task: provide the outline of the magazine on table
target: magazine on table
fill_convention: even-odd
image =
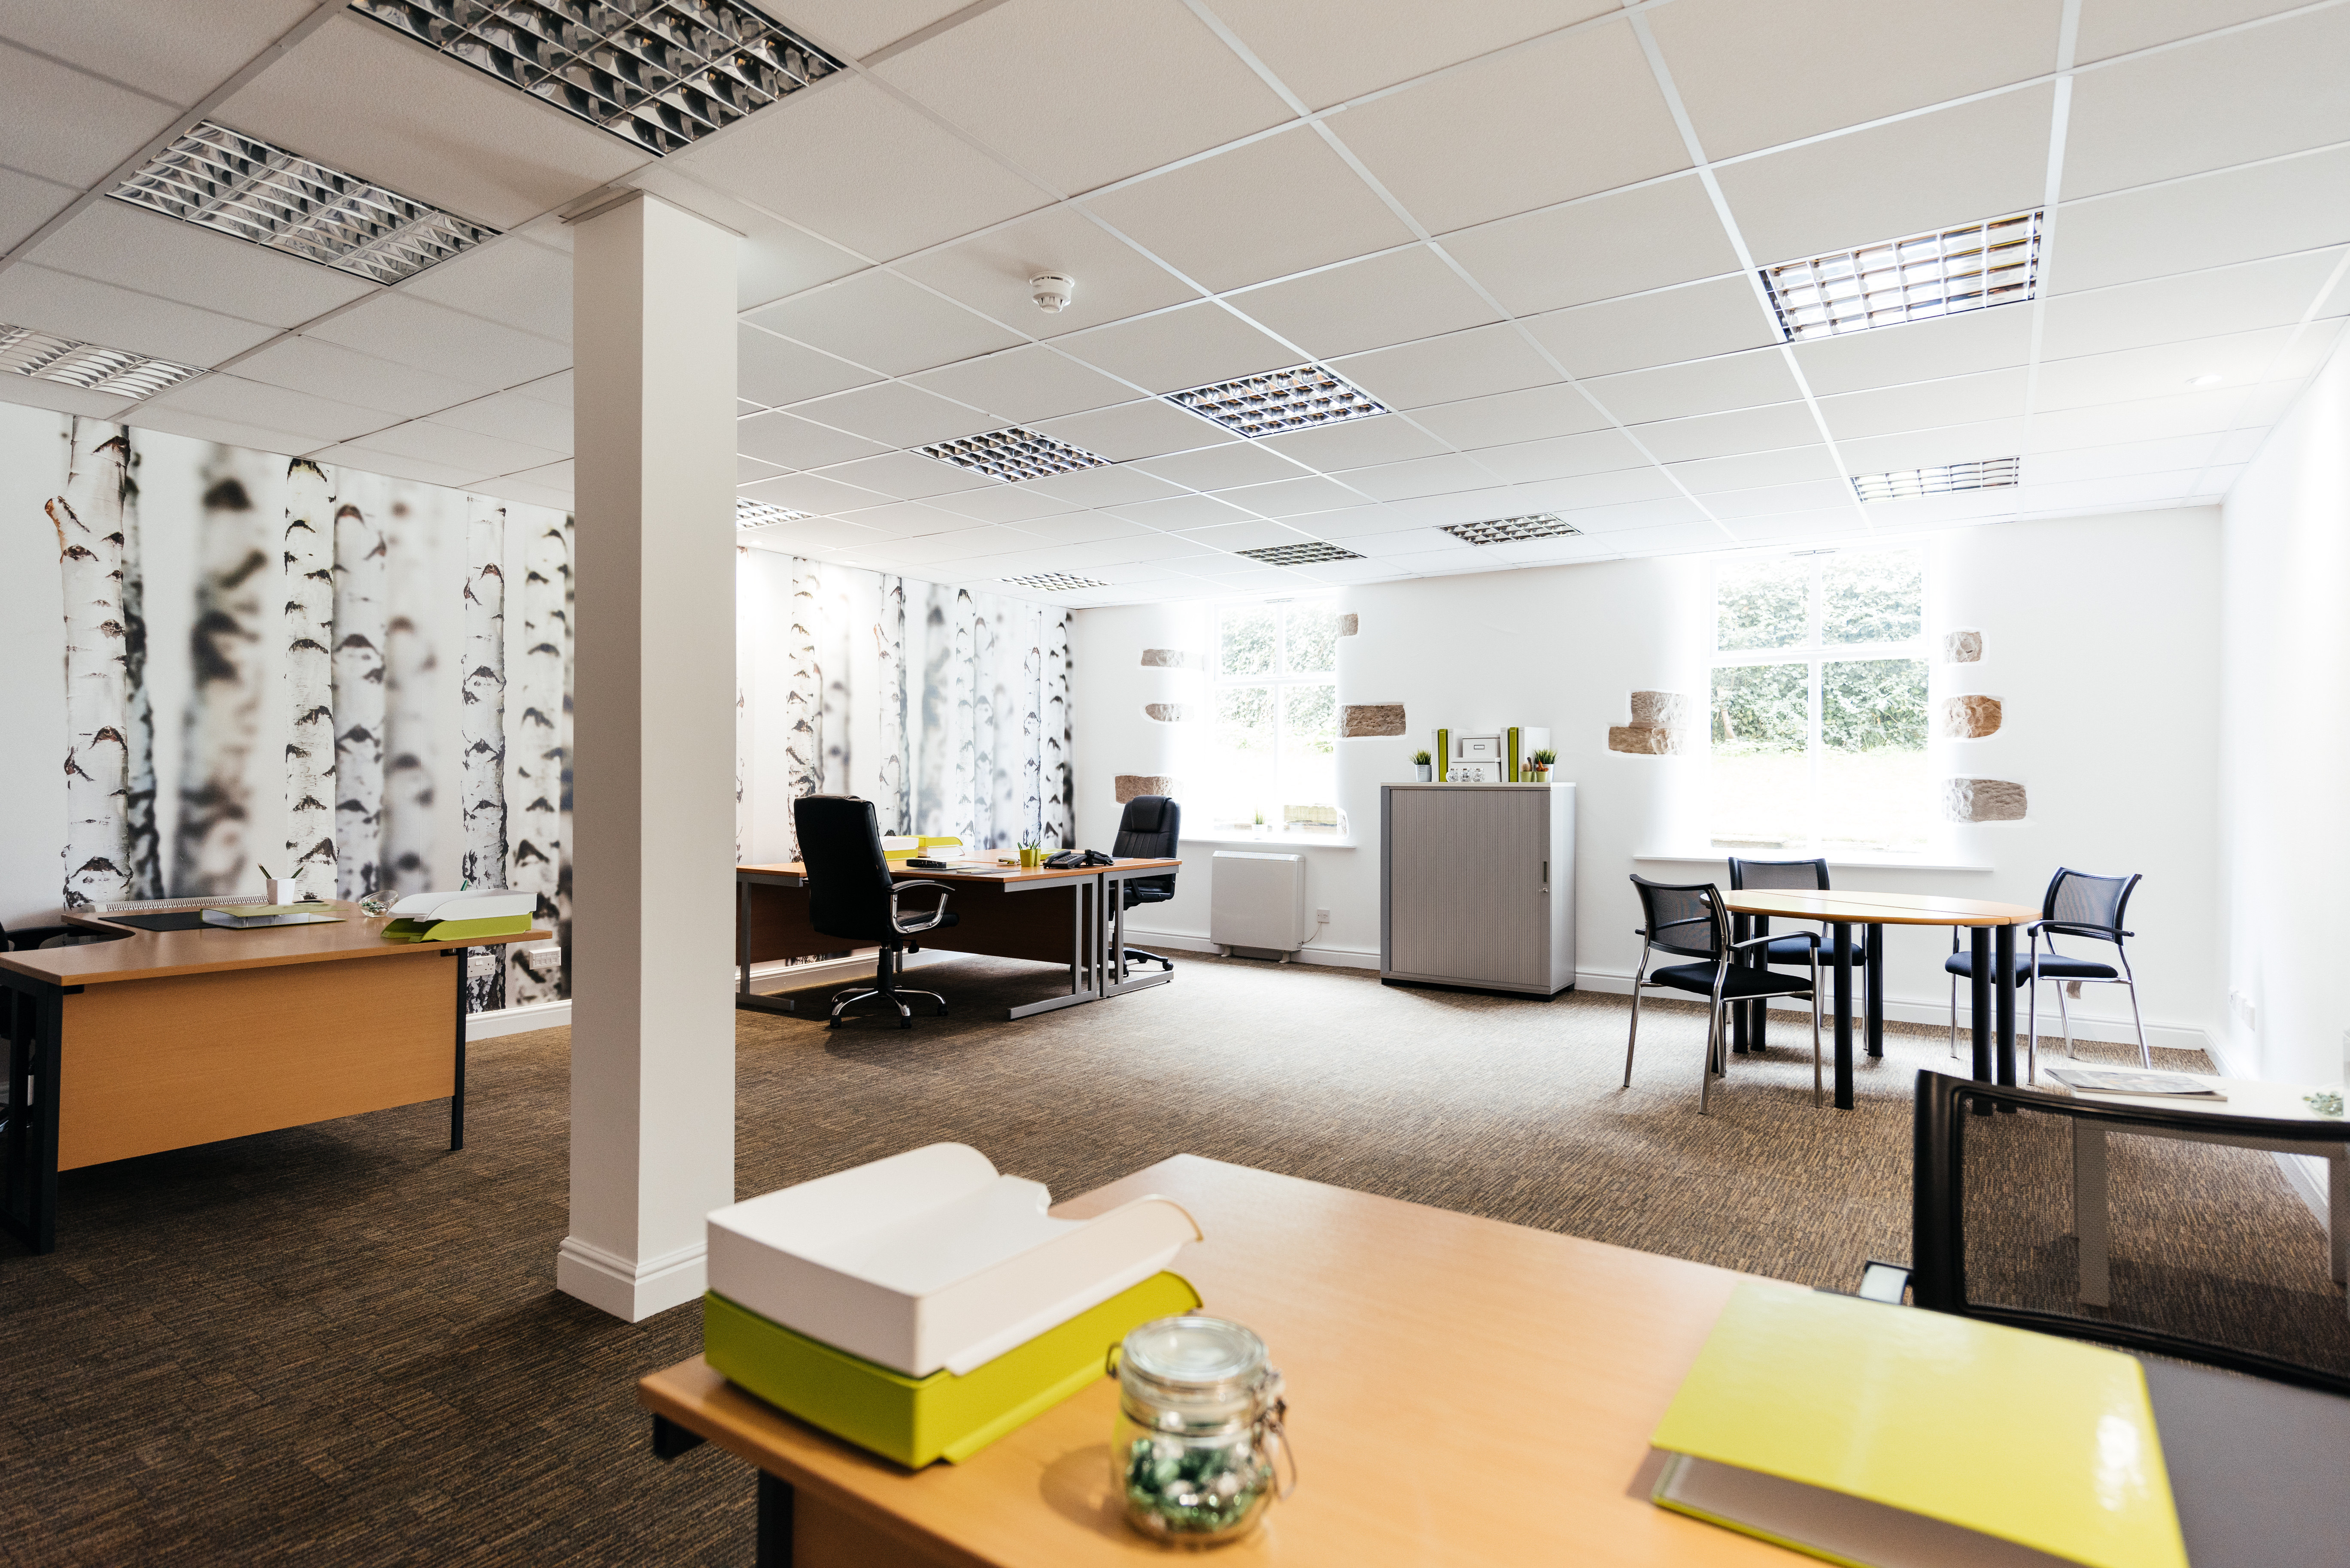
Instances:
[[[2074,1092],[2147,1096],[2189,1097],[2223,1101],[2229,1097],[2223,1093],[2188,1075],[2159,1072],[2051,1067],[2046,1075]]]

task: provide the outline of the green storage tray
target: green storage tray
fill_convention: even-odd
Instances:
[[[1003,1434],[1103,1376],[1108,1349],[1141,1323],[1196,1310],[1201,1300],[1188,1282],[1171,1272],[1162,1272],[961,1376],[943,1369],[920,1379],[835,1348],[765,1318],[713,1292],[704,1294],[705,1359],[712,1368],[754,1395],[828,1432],[903,1465],[918,1469],[939,1458],[960,1463]]]

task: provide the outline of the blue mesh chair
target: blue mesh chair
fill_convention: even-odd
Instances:
[[[1708,998],[1711,1003],[1705,1065],[1700,1083],[1700,1114],[1708,1114],[1708,1094],[1712,1077],[1727,1075],[1725,1012],[1729,1006],[1784,995],[1812,1000],[1815,1106],[1823,1095],[1817,949],[1819,939],[1811,932],[1785,938],[1756,938],[1742,944],[1731,941],[1728,915],[1712,884],[1670,885],[1652,882],[1635,875],[1630,877],[1642,901],[1644,946],[1634,986],[1624,1086],[1629,1088],[1642,986],[1661,986]],[[1814,951],[1808,980],[1737,962],[1741,949],[1752,950],[1773,940],[1810,944]],[[1651,955],[1658,950],[1699,961],[1648,971]]]
[[[1727,861],[1733,890],[1829,891],[1829,868],[1826,860],[1766,861],[1731,857]],[[1814,950],[1823,967],[1835,964],[1837,946],[1824,923],[1815,940],[1801,935],[1773,938],[1765,950],[1765,963],[1790,965],[1808,964]],[[1864,942],[1848,938],[1846,944],[1854,973],[1856,999],[1865,995],[1867,981]]]
[[[2055,981],[2067,1055],[2076,1055],[2070,1029],[2065,986],[2072,983],[2119,983],[2128,989],[2142,1065],[2152,1066],[2131,971],[2122,944],[2135,933],[2122,928],[2127,903],[2142,875],[2102,877],[2061,867],[2051,880],[2043,899],[2043,919],[2028,927],[2030,951],[2015,955],[2012,973],[1993,980],[2031,987],[2027,1035],[2027,1083],[2036,1083],[2037,983],[2042,978]],[[1959,981],[1972,978],[1972,954],[1961,948],[1959,929],[1953,928],[1952,952],[1944,964],[1950,977],[1950,1054],[1958,1054],[1956,1001]],[[2058,952],[2056,938],[2109,942],[2115,947],[2114,963]],[[2048,951],[2040,951],[2044,938]]]

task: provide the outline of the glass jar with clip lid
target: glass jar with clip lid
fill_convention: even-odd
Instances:
[[[1296,1485],[1296,1468],[1284,1432],[1285,1410],[1281,1373],[1267,1363],[1265,1345],[1255,1334],[1237,1323],[1201,1314],[1157,1319],[1133,1329],[1112,1353],[1121,1398],[1112,1442],[1112,1482],[1123,1498],[1127,1519],[1141,1532],[1161,1542],[1202,1547],[1238,1539],[1254,1527],[1275,1495],[1286,1498]],[[1287,1471],[1286,1483],[1277,1483],[1276,1466]]]

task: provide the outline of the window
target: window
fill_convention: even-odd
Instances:
[[[1211,773],[1208,804],[1211,822],[1221,827],[1247,826],[1260,820],[1279,832],[1294,808],[1335,806],[1336,725],[1336,670],[1338,622],[1334,602],[1326,598],[1223,606],[1218,611]]]
[[[1721,563],[1716,568],[1711,680],[1710,828],[1714,846],[1822,853],[1853,849],[1913,851],[1925,847],[1930,828],[1931,784],[1927,757],[1929,664],[1923,653],[1923,559],[1915,548],[1803,555]]]

